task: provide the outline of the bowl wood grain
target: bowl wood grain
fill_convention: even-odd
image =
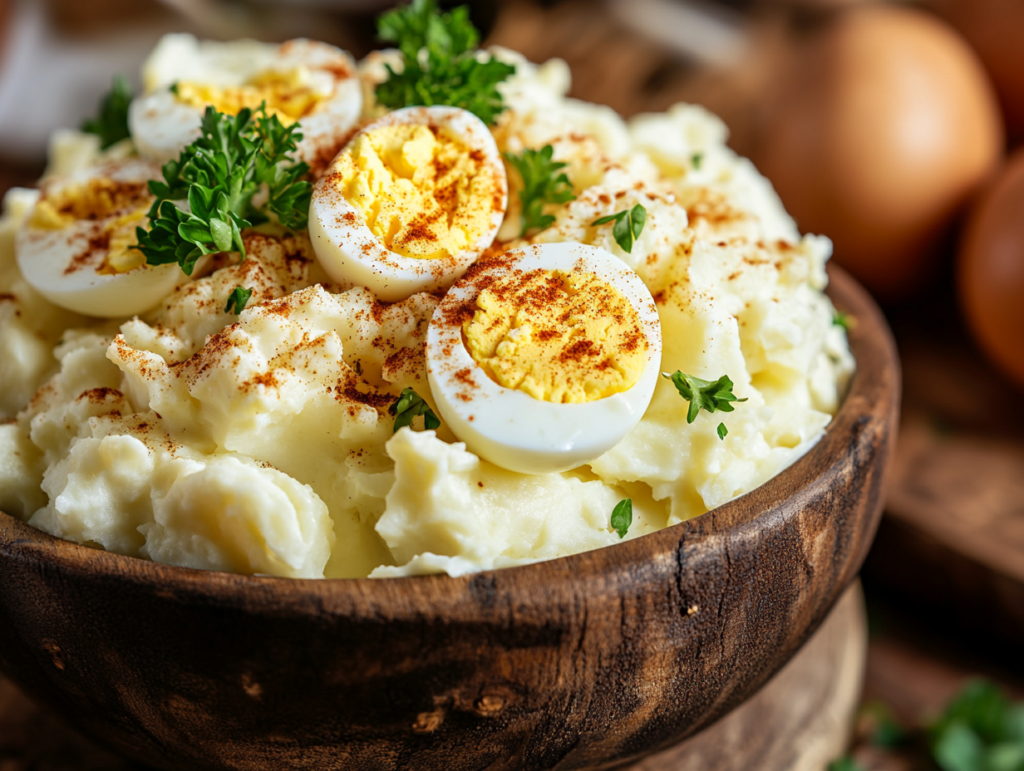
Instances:
[[[694,520],[609,548],[527,566],[460,577],[303,581],[196,571],[108,554],[52,538],[0,513],[0,667],[32,697],[109,746],[167,769],[343,769],[440,771],[526,769],[604,769],[641,757],[698,732],[752,695],[786,663],[815,630],[857,573],[876,530],[897,418],[900,378],[894,343],[876,306],[851,278],[833,268],[829,293],[839,309],[857,318],[850,341],[859,366],[842,407],[820,443],[793,466],[752,492]]]

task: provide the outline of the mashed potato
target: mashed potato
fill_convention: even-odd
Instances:
[[[425,375],[423,339],[438,297],[424,293],[387,305],[365,288],[332,285],[319,270],[306,237],[247,232],[245,262],[219,258],[141,317],[100,322],[59,309],[30,289],[15,267],[14,236],[36,199],[33,191],[9,192],[0,232],[0,508],[53,535],[110,551],[190,567],[297,577],[393,576],[434,572],[462,573],[549,559],[620,542],[608,519],[615,503],[629,496],[634,504],[630,539],[694,517],[759,486],[797,459],[823,435],[853,367],[843,330],[832,323],[834,310],[823,292],[830,241],[800,234],[770,187],[749,162],[727,149],[722,122],[699,107],[684,105],[626,122],[608,108],[568,99],[569,72],[561,60],[535,67],[510,51],[493,51],[519,69],[502,87],[508,108],[492,131],[500,149],[514,153],[551,144],[575,186],[576,200],[548,207],[554,224],[522,241],[516,174],[510,173],[509,209],[497,240],[505,246],[571,241],[602,247],[636,270],[658,305],[664,342],[662,368],[712,380],[728,373],[744,403],[728,416],[728,437],[719,440],[716,418],[704,412],[688,425],[686,404],[668,379],[660,382],[644,418],[620,443],[588,466],[560,474],[522,475],[495,466],[470,453],[448,429],[394,432],[387,408],[409,387],[432,403]],[[640,203],[647,211],[647,223],[629,254],[594,220]],[[54,152],[57,175],[97,162],[93,139],[66,133]],[[365,121],[381,114],[371,87],[383,77],[384,52],[361,63]],[[241,315],[225,313],[225,298],[240,284],[254,291]]]

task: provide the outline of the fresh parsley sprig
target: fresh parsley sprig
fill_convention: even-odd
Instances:
[[[440,425],[440,420],[425,401],[414,389],[404,388],[400,396],[389,408],[389,414],[395,417],[393,432],[397,432],[401,428],[411,425],[414,418],[420,415],[424,415],[424,426],[426,430],[437,429]]]
[[[247,304],[253,292],[253,290],[240,286],[236,286],[229,296],[225,309],[226,313],[240,314]]]
[[[630,498],[621,500],[617,503],[612,512],[610,521],[612,529],[615,530],[621,539],[625,537],[632,522],[632,502]]]
[[[931,751],[939,766],[945,771],[993,771],[1005,769],[1016,771],[1024,768],[1024,703],[1012,704],[993,683],[977,680],[968,684],[949,705],[938,721],[930,728]]]
[[[642,233],[647,217],[647,213],[645,207],[638,203],[628,210],[623,210],[613,214],[602,217],[593,222],[591,226],[600,226],[614,221],[613,235],[619,246],[627,253],[631,253],[635,241]]]
[[[716,411],[729,412],[734,410],[733,402],[746,402],[747,398],[739,399],[732,392],[733,384],[730,378],[724,375],[715,381],[708,381],[688,375],[677,370],[674,374],[662,373],[663,376],[671,380],[683,398],[689,401],[689,409],[687,415],[687,423],[692,424],[702,408],[711,414]],[[723,432],[724,425],[720,425],[718,431],[720,439],[724,439],[727,430]]]
[[[463,5],[448,12],[439,11],[434,0],[414,0],[411,4],[385,13],[378,21],[378,35],[382,40],[395,43],[403,58],[402,70],[397,71],[387,64],[388,78],[376,87],[376,100],[384,106],[393,109],[409,106],[449,105],[466,109],[488,124],[493,124],[505,106],[497,85],[515,73],[515,66],[477,52],[479,36],[469,19],[468,8]]]
[[[527,148],[519,155],[504,152],[504,157],[519,173],[523,181],[523,186],[519,193],[519,197],[522,204],[522,227],[520,235],[525,236],[527,232],[533,229],[543,229],[549,227],[555,220],[555,216],[543,213],[544,203],[565,203],[576,198],[570,180],[565,172],[557,173],[568,164],[553,161],[553,146],[549,144],[538,150]]]
[[[294,230],[306,228],[311,191],[310,183],[302,179],[309,171],[307,164],[295,161],[291,156],[302,136],[297,123],[285,127],[275,115],[267,115],[264,104],[255,114],[247,108],[232,117],[207,106],[201,125],[201,136],[182,151],[178,158],[162,166],[164,181],[150,180],[149,189],[156,198],[149,212],[150,229],[137,228],[138,247],[151,265],[177,263],[190,276],[197,260],[204,255],[217,252],[238,251],[245,258],[241,230],[268,221],[271,212],[284,227]],[[266,202],[258,207],[251,202],[260,191],[266,191]],[[180,200],[188,200],[187,210],[177,206]]]
[[[113,79],[111,90],[102,98],[97,117],[85,120],[81,125],[81,131],[97,135],[100,139],[101,149],[105,149],[122,140],[130,137],[128,118],[129,107],[134,95],[125,77],[117,74]]]

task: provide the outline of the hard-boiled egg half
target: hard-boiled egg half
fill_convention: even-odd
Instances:
[[[487,126],[475,115],[457,107],[407,107],[390,113],[362,129],[336,158],[314,188],[309,217],[310,237],[319,262],[333,280],[367,287],[384,301],[398,301],[414,293],[449,287],[493,241],[507,207],[507,182],[499,151]]]
[[[137,158],[106,162],[65,177],[49,179],[43,186],[40,197],[18,233],[16,247],[18,265],[26,281],[50,301],[62,307],[91,316],[110,318],[128,316],[149,310],[186,278],[178,263],[149,267],[143,254],[131,247],[137,243],[136,227],[148,225],[147,212],[153,200],[146,183],[160,176],[160,168]]]
[[[639,422],[651,399],[658,379],[662,344],[658,312],[648,289],[633,270],[604,249],[576,243],[554,243],[529,246],[480,259],[449,291],[432,316],[426,342],[428,380],[443,421],[470,450],[494,464],[516,472],[535,474],[568,470],[592,461],[620,441]]]
[[[162,162],[176,157],[182,149],[199,137],[201,118],[208,104],[226,114],[237,114],[242,108],[258,109],[263,102],[269,114],[276,114],[285,126],[298,122],[304,138],[298,145],[298,157],[315,167],[333,157],[351,133],[362,111],[362,92],[352,57],[334,46],[308,40],[294,40],[278,45],[243,40],[231,42],[200,41],[188,34],[166,35],[143,67],[144,95],[132,101],[129,117],[131,135],[141,156]]]

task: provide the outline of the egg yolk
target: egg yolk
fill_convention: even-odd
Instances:
[[[115,219],[105,225],[100,241],[106,240],[107,252],[102,264],[95,271],[101,274],[111,274],[124,273],[142,267],[146,264],[145,255],[137,249],[131,248],[138,244],[136,226],[147,227],[147,210],[139,210]]]
[[[304,68],[296,68],[285,72],[271,71],[260,74],[241,86],[218,86],[188,81],[177,82],[173,89],[178,101],[201,109],[211,105],[222,113],[234,115],[244,108],[255,110],[265,103],[268,114],[278,116],[286,125],[299,120],[314,112],[325,95],[308,86],[309,72]]]
[[[445,132],[423,125],[397,125],[382,127],[358,136],[334,162],[329,182],[337,186],[342,195],[361,212],[369,229],[391,251],[405,257],[424,259],[441,259],[455,255],[471,247],[491,225],[491,214],[501,201],[501,184],[494,170],[486,163],[483,152],[471,149]]]
[[[627,298],[609,283],[590,273],[532,270],[502,278],[479,292],[474,317],[463,325],[464,341],[473,359],[492,380],[506,388],[517,389],[539,400],[557,403],[584,403],[629,390],[639,379],[645,369],[648,344],[637,312]]]
[[[101,220],[129,209],[147,208],[152,200],[146,182],[122,182],[105,178],[94,178],[83,184],[67,185],[41,198],[33,210],[29,223],[31,227],[49,230],[63,229],[81,220]]]
[[[124,273],[145,265],[145,257],[140,251],[130,248],[137,243],[136,226],[145,226],[151,197],[144,182],[130,183],[95,177],[84,184],[68,185],[42,198],[35,207],[29,220],[30,227],[46,230],[60,230],[82,221],[95,223],[89,237],[90,251],[101,250],[104,254],[102,262],[97,266],[90,262],[95,272],[103,274]],[[83,262],[89,262],[87,255],[72,259],[66,271],[70,273],[83,267]]]

